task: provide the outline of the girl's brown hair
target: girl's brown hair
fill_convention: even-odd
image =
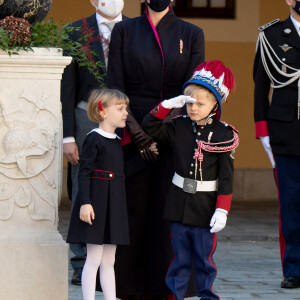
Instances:
[[[127,96],[123,93],[117,90],[113,89],[96,89],[91,92],[91,93],[88,100],[87,113],[90,120],[94,122],[98,122],[103,121],[103,118],[100,114],[99,102],[100,100],[103,108],[103,109],[106,108],[111,105],[116,104],[124,104],[128,105],[129,104],[129,100]]]

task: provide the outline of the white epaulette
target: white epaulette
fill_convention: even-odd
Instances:
[[[281,19],[276,19],[272,21],[259,27],[259,29],[258,27],[259,31],[263,31],[267,28],[270,27],[275,24],[281,21],[279,20]]]

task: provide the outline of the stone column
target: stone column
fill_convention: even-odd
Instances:
[[[68,299],[68,247],[57,230],[58,220],[58,208],[61,196],[62,184],[62,124],[60,94],[60,82],[64,68],[71,62],[71,57],[63,57],[61,52],[56,49],[37,48],[32,52],[23,52],[17,55],[10,56],[0,50],[0,299],[19,300],[53,300]]]

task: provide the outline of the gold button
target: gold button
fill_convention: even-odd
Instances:
[[[109,177],[112,177],[114,175],[110,174],[109,173]]]
[[[193,156],[193,159],[195,159],[195,156]]]
[[[204,126],[201,126],[201,129],[204,129]]]
[[[194,167],[194,164],[192,162],[191,167]]]
[[[197,132],[197,135],[200,136],[202,134],[199,132]]]
[[[191,175],[194,173],[191,171],[188,173]]]

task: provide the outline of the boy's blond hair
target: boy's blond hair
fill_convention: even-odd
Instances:
[[[207,88],[200,85],[194,84],[189,84],[185,87],[184,91],[184,95],[190,96],[195,95],[193,96],[197,97],[197,95],[204,94],[202,93],[207,92],[208,97],[207,98],[214,102],[217,102],[217,99],[213,93],[208,89]]]
[[[129,104],[129,100],[127,96],[123,93],[117,90],[113,89],[96,89],[91,92],[91,93],[88,100],[87,113],[90,120],[94,122],[99,122],[104,120],[102,116],[100,114],[99,102],[100,100],[103,108],[103,109],[106,108],[111,105],[116,104],[123,104],[127,105]]]

